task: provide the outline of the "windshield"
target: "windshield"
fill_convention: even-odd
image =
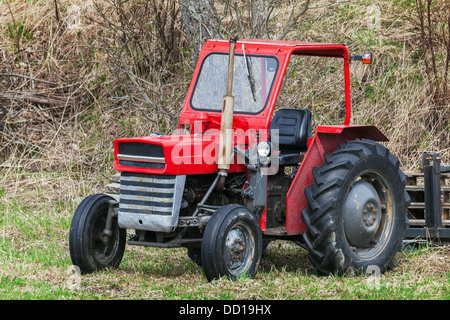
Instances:
[[[278,65],[278,60],[274,57],[248,55],[235,55],[233,82],[234,112],[239,113],[258,113],[264,109],[274,81]],[[191,100],[192,109],[210,111],[222,111],[222,101],[223,97],[226,93],[228,64],[228,54],[217,53],[207,56],[203,62]]]

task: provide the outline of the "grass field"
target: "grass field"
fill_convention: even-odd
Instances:
[[[329,299],[351,300],[364,299],[394,300],[401,299],[412,300],[421,299],[450,300],[450,246],[423,245],[414,251],[406,250],[397,254],[395,268],[379,277],[369,276],[319,276],[308,260],[306,251],[292,242],[278,241],[270,243],[267,255],[263,260],[255,279],[243,278],[233,282],[223,278],[209,283],[204,276],[202,269],[188,258],[186,249],[164,249],[127,246],[125,255],[119,268],[81,276],[77,274],[71,262],[68,246],[68,234],[77,199],[71,197],[78,192],[83,195],[88,189],[101,191],[104,182],[82,177],[77,181],[69,174],[40,171],[28,175],[16,169],[10,169],[7,180],[1,180],[0,199],[0,299],[6,300],[27,299],[39,300],[102,299],[215,300],[233,300],[262,299],[266,300]]]

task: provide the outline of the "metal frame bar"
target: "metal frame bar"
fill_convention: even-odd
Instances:
[[[142,162],[156,163],[160,163],[164,164],[165,162],[165,158],[163,157],[142,156],[130,155],[121,154],[117,154],[118,161],[119,160],[135,161]]]
[[[425,212],[425,228],[413,228],[409,227],[406,232],[405,238],[420,238],[433,239],[450,240],[450,228],[443,227],[442,220],[441,193],[441,188],[440,183],[441,173],[450,172],[450,166],[444,166],[440,164],[441,159],[439,153],[424,153],[423,156],[422,161],[424,176],[424,190]]]

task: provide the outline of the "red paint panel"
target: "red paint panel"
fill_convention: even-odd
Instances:
[[[114,166],[115,170],[120,171],[135,172],[153,174],[181,175],[212,174],[218,172],[217,163],[217,153],[219,142],[219,137],[218,130],[211,130],[211,134],[195,135],[181,135],[159,136],[154,136],[134,138],[127,138],[119,139],[114,142],[115,154],[115,162]],[[165,167],[162,169],[154,169],[131,167],[120,165],[117,157],[118,151],[118,144],[121,142],[137,142],[160,145],[163,146],[165,162]],[[235,156],[231,163],[229,172],[247,172],[247,167]],[[233,141],[240,144],[244,144],[247,138],[242,135],[235,135]]]

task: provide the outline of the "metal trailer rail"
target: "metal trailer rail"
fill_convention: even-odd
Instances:
[[[405,239],[421,239],[443,241],[450,241],[450,166],[441,165],[441,159],[439,153],[424,153],[422,160],[422,172],[405,172],[407,179],[406,190],[411,198],[411,203],[408,209],[409,228],[406,231]]]

